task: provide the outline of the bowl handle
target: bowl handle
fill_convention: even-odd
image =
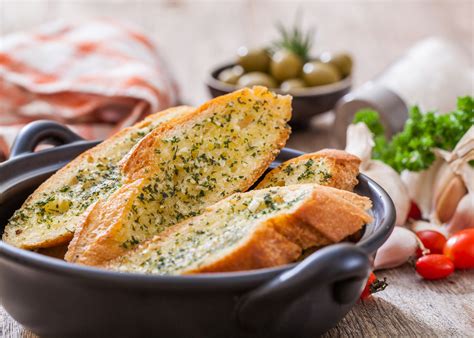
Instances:
[[[237,319],[240,325],[247,329],[256,329],[260,327],[271,326],[271,322],[276,323],[293,302],[307,295],[310,291],[330,284],[332,292],[331,298],[336,304],[345,305],[353,303],[358,299],[362,291],[361,287],[369,275],[371,264],[369,257],[363,250],[352,244],[342,243],[320,249],[288,271],[284,272],[263,285],[244,295],[239,301],[237,308]],[[302,309],[304,314],[308,309]],[[313,302],[318,301],[314,298]]]
[[[45,120],[41,120],[30,123],[22,128],[12,145],[10,153],[10,159],[24,154],[33,152],[38,145],[46,140],[55,145],[62,145],[82,140],[84,140],[65,126],[57,122]]]

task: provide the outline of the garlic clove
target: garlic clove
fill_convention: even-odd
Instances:
[[[396,226],[388,239],[377,251],[374,262],[374,270],[387,269],[397,267],[405,263],[413,256],[415,256],[418,246],[416,234],[403,227]]]
[[[435,201],[434,208],[435,216],[434,214],[435,219],[442,223],[447,223],[453,216],[456,210],[457,205],[461,200],[467,193],[467,190],[461,177],[457,176],[453,176],[451,179],[441,191],[435,191]]]
[[[372,150],[374,144],[373,137],[371,132],[365,123],[359,122],[361,123],[353,124],[349,125],[346,132],[346,138],[347,142],[345,150],[350,153],[360,158],[361,162],[360,168],[363,170],[368,166],[371,160]]]
[[[465,195],[458,204],[453,217],[450,222],[448,228],[449,233],[453,234],[454,233],[467,228],[474,228],[474,192],[469,192],[471,193]]]
[[[443,192],[446,187],[450,182],[456,175],[448,163],[443,161],[435,175],[433,183],[433,194],[432,205],[435,206],[436,202],[439,197]]]
[[[446,226],[429,222],[423,221],[415,221],[411,223],[410,222],[409,226],[414,233],[425,230],[431,230],[436,231],[442,234],[448,239],[449,235],[448,229]]]
[[[443,167],[444,159],[438,158],[428,169],[418,172],[413,172],[405,170],[401,173],[401,178],[407,188],[410,199],[416,203],[420,210],[424,219],[429,219],[433,212],[433,208],[434,182],[439,170]]]
[[[411,202],[406,188],[398,173],[391,167],[380,161],[371,159],[371,153],[374,145],[372,133],[364,123],[358,123],[349,126],[347,130],[347,142],[345,150],[361,159],[360,171],[372,179],[384,188],[393,201],[396,208],[396,212],[397,216],[396,225],[403,225],[406,221],[409,211]]]
[[[371,160],[367,169],[361,171],[381,186],[389,195],[394,203],[396,210],[396,225],[405,225],[411,204],[407,189],[404,184],[399,175],[394,169],[380,161],[376,160]]]

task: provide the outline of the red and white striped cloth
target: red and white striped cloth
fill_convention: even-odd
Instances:
[[[79,134],[88,139],[98,139],[105,138],[116,130],[132,124],[152,112],[158,111],[177,104],[178,98],[177,87],[151,39],[137,29],[126,24],[108,20],[96,20],[76,23],[57,21],[27,32],[17,33],[0,38],[0,157],[8,155],[8,149],[20,128],[28,122],[39,119],[51,119],[67,124]]]

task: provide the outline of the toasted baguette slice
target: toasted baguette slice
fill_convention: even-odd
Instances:
[[[161,232],[167,227],[199,214],[208,206],[236,192],[245,191],[260,177],[284,145],[289,135],[289,128],[286,123],[291,118],[291,97],[275,95],[262,86],[252,89],[244,89],[212,100],[200,107],[192,114],[170,124],[164,124],[146,136],[127,157],[123,165],[124,172],[128,177],[129,183],[120,188],[111,198],[96,205],[84,222],[84,231],[78,232],[71,244],[65,260],[90,265],[97,265],[120,255],[145,240]],[[92,235],[88,229],[94,229]]]
[[[290,128],[286,123],[291,117],[291,96],[276,95],[264,87],[256,86],[251,89],[245,88],[227,95],[218,97],[203,104],[192,114],[183,117],[177,124],[164,124],[142,139],[123,160],[123,171],[129,181],[145,177],[154,172],[169,173],[172,177],[176,167],[182,179],[192,180],[187,170],[193,170],[192,165],[199,166],[199,175],[203,175],[219,168],[219,172],[229,175],[240,181],[253,182],[261,175],[286,143],[290,133]],[[256,169],[252,176],[239,178],[234,175],[239,166],[249,166]],[[217,157],[209,159],[207,154],[211,152]]]
[[[359,172],[360,158],[341,150],[325,149],[320,151],[303,155],[289,160],[283,163],[279,166],[268,173],[261,182],[257,185],[256,189],[261,189],[276,186],[282,186],[294,184],[315,183],[349,191],[352,191],[358,182],[357,177]]]
[[[91,256],[97,259],[105,259],[118,256],[130,245],[133,245],[135,238],[133,233],[129,239],[129,234],[123,230],[127,230],[126,222],[132,217],[139,217],[134,201],[141,191],[143,180],[137,180],[123,186],[111,195],[108,200],[99,200],[90,207],[88,211],[84,213],[83,222],[76,232],[73,239],[70,243],[64,260],[81,262]]]
[[[180,117],[193,111],[192,107],[183,106],[170,109],[151,115],[144,120],[131,127],[124,129],[95,147],[83,153],[48,179],[26,200],[21,208],[15,212],[6,227],[3,237],[4,242],[26,249],[47,248],[69,243],[75,230],[82,220],[82,214],[87,208],[101,197],[106,197],[115,191],[121,184],[122,176],[118,164],[125,154],[130,151],[137,142],[163,122]]]
[[[358,230],[372,219],[365,210],[371,207],[370,199],[352,193],[315,184],[306,184],[257,190],[233,195],[208,208],[204,213],[171,228],[126,254],[104,265],[105,268],[126,272],[134,272],[154,274],[190,274],[208,272],[223,272],[255,269],[275,266],[293,262],[301,256],[303,250],[311,247],[325,245],[340,241]]]

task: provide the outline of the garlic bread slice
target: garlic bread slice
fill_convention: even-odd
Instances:
[[[173,108],[151,115],[135,125],[122,130],[98,145],[83,153],[40,185],[36,190],[13,215],[6,226],[2,239],[9,244],[26,249],[46,248],[66,244],[71,240],[77,227],[82,221],[82,215],[89,206],[97,201],[99,197],[105,198],[121,186],[122,174],[118,163],[133,147],[140,140],[151,131],[164,122],[191,113],[195,108],[185,106]]]
[[[154,172],[167,173],[175,178],[178,176],[189,181],[203,179],[217,169],[224,176],[233,176],[234,180],[253,182],[264,172],[285,144],[290,134],[290,128],[287,123],[291,117],[291,96],[276,95],[264,87],[256,86],[251,89],[245,88],[206,102],[193,113],[186,116],[174,124],[164,124],[142,139],[123,160],[123,171],[129,181],[144,177]],[[234,174],[242,166],[256,169],[252,176],[240,178]],[[200,177],[190,178],[191,170]],[[176,170],[180,172],[176,175],[172,173]],[[212,154],[214,158],[209,158],[208,154]]]
[[[134,272],[152,274],[171,275],[248,270],[276,266],[292,262],[300,257],[304,249],[338,242],[359,230],[365,224],[372,220],[365,210],[371,207],[370,199],[352,193],[315,184],[305,184],[271,188],[235,194],[213,205],[200,215],[178,224],[133,250],[103,265],[106,268],[124,272]]]
[[[257,186],[256,189],[261,189],[276,186],[282,186],[294,184],[315,183],[340,189],[352,191],[358,182],[357,177],[361,160],[357,157],[341,150],[329,149],[325,149],[317,152],[310,153],[288,160],[269,172]]]
[[[276,95],[261,86],[250,89],[246,88],[214,99],[204,104],[191,114],[171,123],[160,126],[140,141],[124,160],[123,171],[128,183],[118,190],[114,196],[100,203],[93,217],[88,217],[84,227],[94,229],[98,236],[88,236],[87,232],[77,232],[78,239],[73,241],[66,256],[66,260],[88,265],[98,265],[131,249],[141,242],[186,219],[198,215],[208,206],[236,192],[247,191],[263,173],[285,144],[290,132],[287,122],[291,116],[291,97]],[[102,216],[111,213],[124,215],[118,219]],[[133,197],[126,197],[129,192]],[[80,242],[80,248],[75,247]]]

